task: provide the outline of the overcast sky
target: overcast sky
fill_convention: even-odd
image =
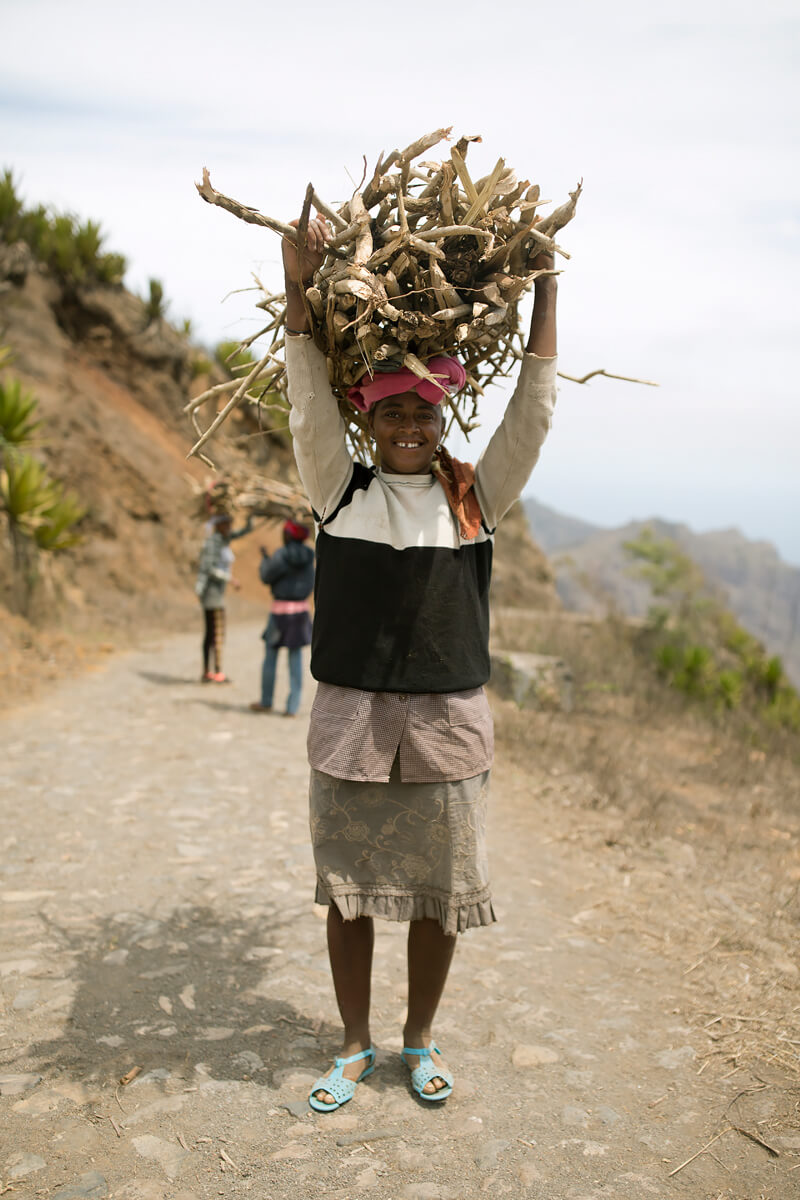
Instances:
[[[46,203],[101,221],[109,247],[129,258],[128,287],[143,292],[151,275],[163,281],[173,320],[189,317],[207,345],[254,329],[253,294],[222,298],[251,283],[251,272],[279,284],[279,239],[202,203],[192,184],[206,164],[217,188],[276,217],[296,214],[309,179],[331,201],[346,198],[368,159],[442,125],[484,138],[469,154],[479,175],[502,156],[557,204],[582,176],[585,188],[577,217],[559,239],[573,255],[560,280],[560,367],[577,376],[597,367],[659,381],[659,390],[598,379],[585,387],[562,383],[555,425],[528,490],[546,504],[605,526],[656,515],[703,530],[732,526],[775,543],[785,558],[800,565],[800,421],[798,83],[800,16],[796,2],[582,0],[551,3],[406,3],[349,6],[243,0],[230,7],[201,0],[141,0],[127,7],[85,0],[0,0],[0,166],[12,167],[28,204]],[[503,407],[500,388],[484,411],[488,431]]]

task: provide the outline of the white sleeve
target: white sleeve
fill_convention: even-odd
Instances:
[[[345,442],[345,425],[338,407],[338,402],[330,387],[325,357],[309,336],[286,336],[286,358],[290,406],[290,427],[298,470],[305,490],[314,511],[321,518],[338,503],[352,475],[353,464]]]
[[[523,359],[517,386],[507,406],[503,418],[477,463],[475,488],[482,515],[487,526],[491,531],[520,495],[538,459],[540,450],[550,428],[556,396],[556,358],[543,358],[526,353]]]

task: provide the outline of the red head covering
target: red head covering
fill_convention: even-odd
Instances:
[[[391,372],[376,372],[372,377],[365,375],[360,384],[349,389],[347,395],[356,408],[367,413],[373,405],[384,398],[414,390],[424,400],[434,405],[439,404],[443,397],[463,389],[466,382],[466,370],[457,359],[447,356],[436,356],[424,364],[441,384],[428,379],[421,379],[408,369]]]
[[[309,529],[304,525],[295,522],[291,520],[287,520],[284,525],[283,532],[293,540],[301,543],[309,537]]]

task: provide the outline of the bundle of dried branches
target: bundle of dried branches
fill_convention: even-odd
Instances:
[[[310,523],[312,516],[310,505],[304,494],[290,485],[249,472],[239,470],[228,476],[209,481],[203,486],[190,479],[197,501],[197,515],[203,517],[224,514],[233,517],[241,513],[276,521],[293,520]]]
[[[425,364],[434,355],[457,353],[467,369],[467,386],[458,396],[443,398],[449,419],[467,433],[477,425],[477,403],[488,383],[505,376],[510,365],[522,356],[524,344],[518,313],[519,300],[541,272],[529,270],[529,260],[541,249],[569,258],[553,238],[573,217],[581,190],[580,182],[564,204],[540,218],[540,188],[518,178],[501,158],[488,176],[473,181],[465,162],[471,138],[460,139],[443,162],[417,162],[423,154],[448,136],[450,129],[440,129],[378,160],[370,179],[337,209],[324,202],[309,183],[299,225],[296,229],[222,195],[212,187],[207,169],[198,187],[201,197],[248,222],[272,229],[303,248],[312,204],[333,226],[326,257],[304,294],[314,340],[327,356],[332,389],[339,399],[353,449],[366,462],[370,457],[364,416],[345,400],[348,388],[376,370],[409,369],[421,378],[430,376]],[[191,452],[196,455],[239,402],[260,397],[280,406],[286,405],[284,359],[285,294],[265,292],[258,305],[269,317],[267,324],[242,345],[248,347],[261,337],[271,336],[270,346],[246,376],[206,392],[187,405],[199,437]],[[205,432],[198,427],[196,413],[204,403],[224,390],[233,394]]]

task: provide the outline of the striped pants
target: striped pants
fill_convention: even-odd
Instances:
[[[225,611],[222,607],[214,609],[204,609],[205,625],[205,634],[203,644],[203,668],[204,674],[208,674],[211,657],[213,649],[214,673],[222,673],[222,651],[225,629]]]

